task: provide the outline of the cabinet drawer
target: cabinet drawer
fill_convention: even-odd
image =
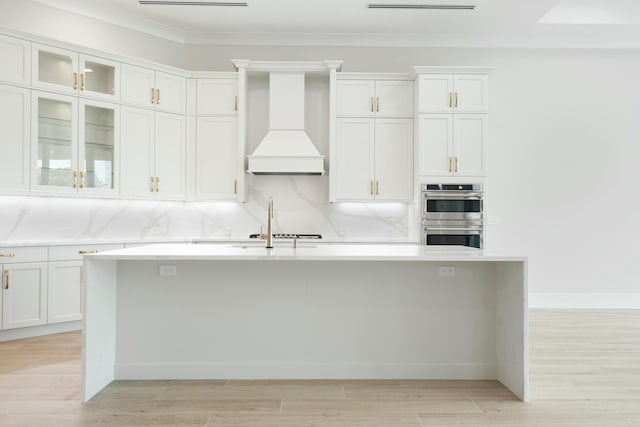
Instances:
[[[49,261],[81,260],[84,252],[100,252],[117,249],[121,249],[125,246],[122,244],[88,244],[84,245],[73,245],[53,246],[49,247]]]
[[[0,264],[29,262],[43,262],[47,261],[47,246],[35,246],[33,247],[0,247]]]

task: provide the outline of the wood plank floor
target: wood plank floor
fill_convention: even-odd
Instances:
[[[531,402],[522,403],[497,381],[235,381],[115,381],[84,406],[79,402],[80,360],[81,336],[78,332],[0,343],[0,426],[144,426],[148,425],[207,426],[470,426],[629,426],[640,427],[640,310],[530,310],[530,368]]]

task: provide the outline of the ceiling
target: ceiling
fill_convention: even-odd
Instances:
[[[640,0],[246,0],[248,7],[142,5],[136,0],[31,0],[44,4],[186,44],[324,45],[375,46],[506,47],[569,47],[640,48]],[[370,3],[402,4],[477,5],[473,11],[368,9]]]

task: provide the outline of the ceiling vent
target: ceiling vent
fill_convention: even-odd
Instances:
[[[472,10],[476,9],[476,5],[449,5],[427,4],[393,4],[372,3],[368,4],[368,9],[412,9],[435,10],[451,10],[455,11]]]

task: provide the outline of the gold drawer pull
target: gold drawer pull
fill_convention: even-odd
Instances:
[[[370,195],[373,195],[374,194],[373,189],[373,185],[374,185],[373,181],[370,181]]]
[[[159,105],[160,105],[160,89],[156,89],[156,104]]]
[[[153,192],[155,191],[154,186],[154,177],[150,177],[151,186],[150,187],[150,191]]]
[[[449,92],[449,108],[452,108],[453,106],[453,96],[452,92]]]
[[[83,73],[80,75],[81,79],[81,85],[80,90],[83,91],[85,90],[85,74]]]
[[[458,108],[458,92],[455,92],[455,108]]]
[[[155,177],[155,192],[159,192],[159,177]]]
[[[376,189],[375,194],[378,195],[379,195],[379,182],[377,179],[375,183]]]
[[[82,251],[77,252],[82,255],[87,254],[93,254],[99,252],[95,250],[80,250]]]
[[[236,195],[237,193],[237,179],[234,179],[233,194]]]
[[[449,172],[452,172],[452,157],[449,157]]]
[[[374,112],[374,98],[372,97],[370,98],[371,102],[371,112]]]
[[[73,89],[76,90],[77,90],[78,86],[78,73],[76,72],[74,73],[73,74]]]
[[[13,257],[16,255],[13,253],[0,253],[0,257]]]
[[[238,111],[238,96],[235,96],[234,107],[234,111]]]
[[[379,97],[376,97],[376,112],[379,112],[380,110],[380,102]]]
[[[151,88],[151,103],[154,104],[155,102],[155,89],[153,88]]]
[[[72,186],[73,188],[77,188],[77,172],[74,170],[72,174],[73,176],[73,181]]]
[[[5,289],[9,289],[9,275],[10,271],[9,270],[5,270]]]
[[[456,155],[455,160],[455,172],[458,172],[458,158]]]

